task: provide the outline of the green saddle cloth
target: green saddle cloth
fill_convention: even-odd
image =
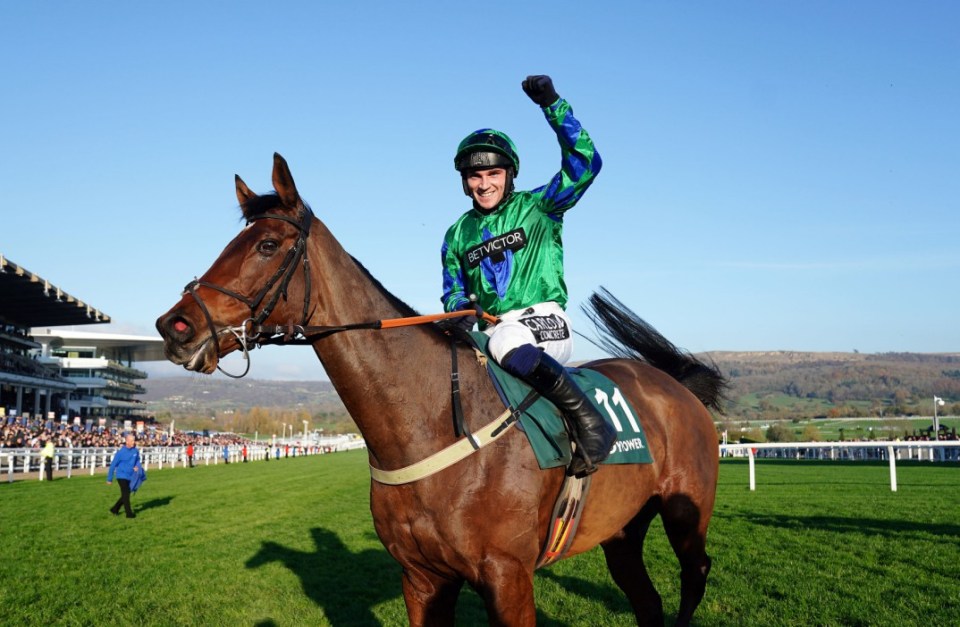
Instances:
[[[610,455],[603,463],[611,464],[653,463],[645,434],[634,410],[613,381],[599,373],[588,369],[568,368],[568,372],[604,418],[617,429],[617,440]],[[520,428],[525,432],[542,469],[569,465],[572,453],[570,439],[558,409],[550,402],[540,396],[519,418]],[[506,407],[517,407],[531,390],[530,386],[501,368],[492,358],[487,358],[487,368]],[[479,332],[471,332],[472,336],[481,351],[489,357],[487,350],[488,336]]]

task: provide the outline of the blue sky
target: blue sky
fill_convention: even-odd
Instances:
[[[566,276],[576,326],[589,333],[578,306],[602,284],[680,347],[693,351],[744,350],[959,352],[960,348],[960,37],[960,5],[949,2],[566,2],[362,2],[290,2],[11,2],[0,4],[0,57],[5,60],[0,87],[0,253],[112,316],[113,325],[85,329],[153,335],[153,321],[176,301],[183,286],[206,269],[241,226],[233,188],[234,173],[260,193],[269,191],[273,151],[287,158],[301,193],[337,237],[386,287],[424,313],[440,310],[439,246],[445,228],[469,206],[451,162],[456,144],[469,131],[488,126],[507,131],[518,145],[522,161],[519,188],[544,184],[559,166],[557,146],[540,113],[519,88],[526,74],[548,73],[596,142],[605,164],[595,184],[565,220]],[[272,347],[255,352],[251,376],[263,379],[325,379],[310,349]],[[573,358],[594,358],[599,352],[581,339]],[[155,374],[178,372],[171,367],[150,367]]]

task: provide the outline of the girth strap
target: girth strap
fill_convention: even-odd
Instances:
[[[424,459],[409,466],[394,470],[382,470],[370,465],[371,476],[377,482],[389,485],[397,485],[414,482],[436,473],[464,459],[478,450],[469,439],[464,438]],[[516,408],[509,407],[493,421],[474,433],[473,437],[481,449],[502,437],[519,419],[519,415],[532,405],[540,395],[532,390]]]

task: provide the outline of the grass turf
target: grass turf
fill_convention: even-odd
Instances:
[[[147,625],[406,625],[399,569],[373,533],[368,504],[369,484],[365,451],[314,457],[155,471],[133,499],[137,520],[114,517],[106,512],[119,495],[117,485],[106,486],[104,474],[43,482],[32,480],[0,485],[0,616],[4,624]],[[890,492],[887,464],[758,460],[756,492],[749,492],[746,461],[724,460],[708,547],[714,561],[705,598],[694,618],[699,625],[905,625],[960,624],[960,467],[927,463],[898,463],[898,493]],[[634,625],[632,611],[605,569],[601,551],[594,550],[536,573],[536,595],[539,625]],[[662,595],[669,623],[679,600],[679,567],[657,521],[653,524],[644,550],[650,574]],[[465,588],[458,607],[458,625],[487,624],[481,601]]]

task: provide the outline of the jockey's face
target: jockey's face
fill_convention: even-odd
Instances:
[[[466,177],[466,182],[471,196],[480,210],[485,213],[492,211],[503,199],[507,182],[506,170],[502,168],[492,168],[480,170],[471,170]]]

